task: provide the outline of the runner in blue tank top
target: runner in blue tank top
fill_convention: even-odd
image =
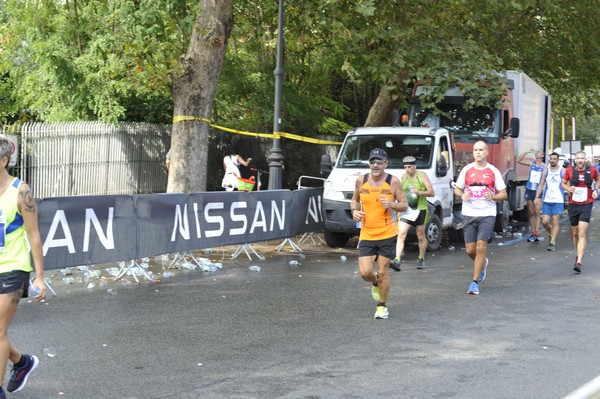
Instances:
[[[545,167],[543,150],[539,149],[535,151],[535,159],[531,162],[528,180],[526,184],[526,190],[525,197],[527,201],[529,216],[529,221],[531,230],[531,234],[527,241],[530,242],[539,242],[538,232],[540,220],[540,215],[541,207],[535,203],[536,195],[536,191],[541,180],[542,174]],[[521,155],[516,161],[516,162],[526,166],[528,164],[522,160],[528,153],[533,152],[533,148],[530,151]]]

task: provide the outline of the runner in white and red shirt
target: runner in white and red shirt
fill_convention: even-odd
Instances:
[[[463,230],[467,255],[474,261],[473,280],[469,285],[468,294],[479,295],[479,284],[485,279],[487,266],[489,262],[487,258],[487,245],[495,224],[497,210],[496,203],[507,199],[506,186],[498,169],[487,162],[488,148],[486,142],[479,141],[474,144],[473,149],[474,162],[463,168],[460,173],[455,185],[454,194],[462,199]]]
[[[597,189],[599,188],[599,177],[597,169],[593,167],[586,166],[586,157],[585,152],[581,151],[576,153],[575,158],[575,167],[568,167],[563,176],[562,183],[564,190],[569,192],[569,215],[572,233],[572,240],[577,254],[573,270],[577,273],[581,273],[583,259],[587,244],[587,232],[589,225],[594,201],[598,195]],[[592,186],[593,182],[595,184],[593,189]]]

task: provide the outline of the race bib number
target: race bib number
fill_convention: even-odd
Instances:
[[[402,217],[402,219],[414,222],[418,217],[420,213],[420,210],[416,209],[413,209],[409,207],[405,212]]]
[[[469,196],[473,199],[484,199],[487,188],[486,186],[471,186],[468,188],[469,194]]]
[[[575,202],[583,202],[587,201],[588,197],[588,191],[587,187],[576,187],[574,192],[572,194],[572,200]]]
[[[541,175],[542,175],[541,171],[531,171],[529,180],[531,183],[538,184],[541,180]]]
[[[553,203],[557,203],[564,202],[564,199],[559,189],[548,189],[544,198],[544,202]]]

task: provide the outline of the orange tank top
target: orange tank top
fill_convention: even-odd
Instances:
[[[364,176],[364,181],[360,189],[360,201],[364,215],[360,236],[360,240],[382,240],[397,236],[398,232],[398,227],[395,214],[392,210],[383,208],[380,203],[380,198],[385,195],[390,201],[394,200],[391,190],[391,184],[392,176],[387,174],[385,181],[380,187],[373,187],[369,184],[368,179],[369,174]]]

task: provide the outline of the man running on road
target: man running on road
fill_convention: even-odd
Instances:
[[[466,166],[461,170],[454,189],[454,194],[462,199],[463,230],[467,255],[474,261],[473,280],[470,284],[467,294],[479,295],[479,284],[486,278],[486,269],[489,262],[487,258],[487,245],[495,224],[497,209],[495,201],[501,202],[507,198],[506,186],[498,169],[487,162],[488,148],[484,141],[477,141],[473,147],[473,154],[474,162]]]
[[[359,240],[359,269],[362,279],[373,284],[372,289],[372,298],[378,302],[374,318],[379,319],[388,319],[389,313],[386,302],[390,286],[389,275],[390,259],[394,258],[398,231],[396,212],[405,211],[408,206],[398,178],[385,172],[388,163],[387,154],[384,150],[378,148],[371,150],[369,158],[370,173],[361,175],[356,179],[355,188],[351,204],[352,215],[354,220],[362,223]],[[375,259],[377,263],[377,274],[373,273]]]
[[[570,193],[569,209],[569,213],[572,235],[572,240],[577,254],[573,270],[577,273],[581,273],[582,269],[582,263],[587,244],[587,231],[589,226],[594,200],[598,197],[599,177],[597,170],[586,165],[586,156],[584,151],[578,151],[575,156],[575,166],[567,168],[562,179],[562,185],[564,190]],[[595,189],[592,189],[592,183],[595,183]]]

